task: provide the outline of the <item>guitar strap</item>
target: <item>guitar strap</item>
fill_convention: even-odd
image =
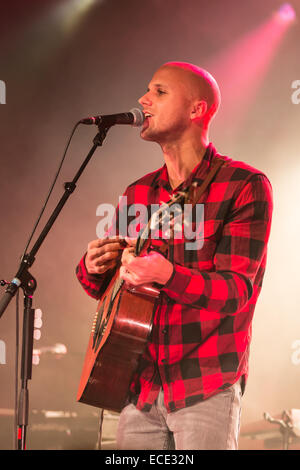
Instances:
[[[217,174],[221,167],[227,163],[226,159],[219,156],[213,162],[209,171],[206,177],[200,186],[196,183],[192,183],[190,187],[186,191],[185,198],[185,202],[191,204],[193,206],[197,204],[201,197],[204,193]],[[174,226],[171,231],[171,235],[169,240],[164,240],[165,242],[163,245],[159,246],[154,245],[151,243],[147,251],[156,251],[161,254],[167,258],[171,243],[174,238]]]
[[[199,201],[200,197],[201,197],[220,169],[226,162],[226,159],[221,157],[217,157],[211,167],[211,168],[206,177],[202,183],[198,188],[197,183],[192,183],[191,187],[189,189],[188,202],[194,205]]]

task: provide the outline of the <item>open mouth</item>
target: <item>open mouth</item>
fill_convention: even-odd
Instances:
[[[150,120],[153,116],[152,114],[148,112],[144,112],[145,119],[143,125],[143,129],[147,128],[149,126]]]

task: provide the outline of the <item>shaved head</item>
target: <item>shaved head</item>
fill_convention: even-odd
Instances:
[[[206,70],[186,62],[167,62],[156,71],[148,85],[147,91],[138,101],[143,107],[143,111],[146,116],[141,132],[141,137],[146,140],[155,141],[161,145],[166,143],[184,141],[207,142],[210,123],[217,111],[220,103],[220,91],[216,81]]]
[[[211,120],[216,113],[220,105],[221,98],[219,86],[216,81],[210,73],[204,69],[192,64],[184,62],[167,62],[161,66],[158,70],[168,69],[174,71],[174,72],[182,82],[185,87],[188,98],[195,100],[204,100],[207,104],[207,109],[206,118],[208,122]]]

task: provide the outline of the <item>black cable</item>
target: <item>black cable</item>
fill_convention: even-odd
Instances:
[[[18,447],[18,396],[19,354],[19,288],[16,294],[16,346],[15,369],[15,398],[14,421],[14,446],[17,451]],[[66,146],[59,166],[49,190],[47,197],[31,233],[24,250],[21,260],[22,261],[24,257],[27,253],[28,248],[35,233],[39,223],[45,210],[59,175],[66,156],[67,151],[76,129],[80,122],[77,122],[74,126]]]
[[[62,159],[52,184],[50,188],[44,204],[38,217],[31,234],[29,238],[23,253],[21,260],[22,260],[27,252],[30,243],[33,237],[38,225],[45,210],[48,202],[53,190],[62,167],[66,154],[72,138],[78,125],[81,123],[77,122],[72,131],[64,151]]]

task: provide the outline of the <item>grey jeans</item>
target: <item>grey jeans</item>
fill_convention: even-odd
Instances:
[[[240,421],[241,405],[241,389],[240,382],[236,382],[232,387],[196,404],[171,413],[167,413],[164,403],[163,391],[161,390],[156,401],[149,412],[142,412],[130,403],[121,411],[117,433],[117,449],[124,450],[224,450],[237,450]]]

